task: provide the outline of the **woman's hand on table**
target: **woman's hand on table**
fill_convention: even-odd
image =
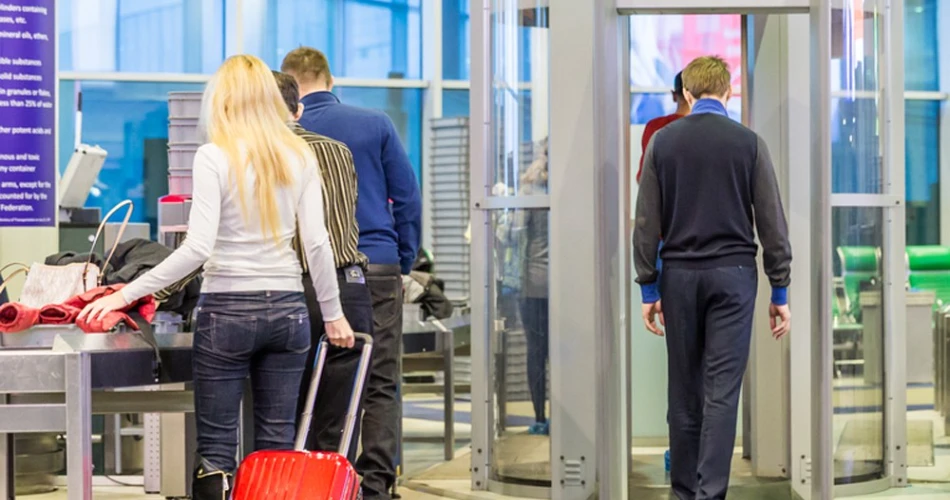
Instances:
[[[81,311],[77,319],[92,321],[100,320],[108,314],[115,311],[123,309],[129,305],[122,294],[117,292],[104,297],[89,304]]]

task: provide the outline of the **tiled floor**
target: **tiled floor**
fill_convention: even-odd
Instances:
[[[164,497],[157,495],[145,495],[141,494],[141,489],[137,488],[119,487],[101,487],[94,490],[93,500],[164,500]],[[412,491],[401,491],[402,499],[409,500],[433,500],[445,497],[430,495],[425,493]],[[24,497],[24,500],[65,500],[67,495],[65,490],[61,490],[54,493]]]
[[[405,418],[403,428],[405,438],[404,455],[405,464],[404,471],[407,476],[421,472],[444,460],[443,444],[432,439],[443,435],[442,411],[441,402],[437,403],[427,401],[424,405],[429,412],[436,412],[439,420],[435,420],[433,415],[421,415],[428,418]],[[94,490],[94,500],[165,500],[161,495],[144,495],[141,487],[97,486]],[[460,448],[466,448],[470,437],[470,425],[464,422],[456,423],[456,440]],[[444,497],[403,488],[399,491],[404,500],[431,500]],[[61,488],[54,493],[17,497],[27,500],[64,500],[68,497],[65,488]],[[408,415],[414,413],[409,402],[407,410]]]
[[[406,402],[404,429],[406,440],[404,444],[405,474],[406,483],[399,491],[405,500],[429,500],[437,498],[454,498],[464,500],[500,500],[518,498],[485,492],[472,492],[469,472],[470,404],[464,401],[458,401],[456,421],[457,459],[443,465],[443,445],[436,438],[442,436],[443,430],[441,401],[422,398],[414,398]],[[950,483],[936,484],[912,484],[909,488],[894,490],[880,494],[854,498],[858,500],[886,499],[903,500],[950,500]],[[632,480],[634,484],[644,481],[664,482],[662,466],[662,449],[641,449],[637,475]],[[511,450],[512,463],[525,459],[532,463],[546,462],[547,446],[544,437],[519,440]],[[94,500],[160,500],[162,496],[141,494],[141,488],[128,488],[113,486],[95,487]],[[529,420],[530,405],[509,404],[508,424],[511,431],[517,436]],[[928,472],[932,475],[943,476],[943,470],[950,470],[950,457],[939,446],[934,452],[937,467],[911,469],[911,477]],[[782,484],[773,484],[780,492],[777,496],[749,491],[731,492],[730,497],[735,500],[751,499],[764,500],[789,498]],[[30,500],[64,500],[67,493],[62,489],[54,493],[24,497]],[[843,423],[852,419],[846,416],[836,416],[836,433],[840,436]],[[661,488],[652,490],[650,497],[667,498]],[[736,476],[742,476],[743,464],[740,460],[736,465]],[[638,500],[648,500],[641,491],[630,497]],[[913,418],[930,418],[931,414],[915,413]],[[534,454],[545,455],[538,459],[533,459]]]
[[[424,472],[411,474],[406,487],[443,497],[467,500],[482,500],[515,498],[484,492],[472,492],[469,473],[467,450],[461,450],[456,461],[436,466]],[[885,498],[899,500],[950,500],[950,451],[940,446],[932,450],[934,465],[927,467],[913,467],[909,469],[910,478],[928,482],[913,483],[910,487],[867,496],[851,497],[857,500],[881,499]],[[772,483],[756,481],[751,475],[747,462],[737,460],[734,469],[734,483],[743,486],[730,492],[730,498],[737,500],[749,499],[760,500],[785,499],[790,497],[787,483]],[[521,464],[540,464],[547,460],[548,448],[544,438],[516,435],[512,443],[510,456],[502,461]],[[637,472],[632,479],[632,486],[645,482],[662,483],[666,481],[661,464],[663,448],[639,450]],[[511,427],[526,425],[522,421],[530,409],[510,404],[508,422]],[[840,440],[847,423],[861,418],[860,414],[835,415],[836,442]],[[931,411],[918,411],[908,415],[909,420],[934,420],[934,434],[943,434],[942,422],[936,424],[936,415]],[[647,495],[641,488],[631,494],[631,499],[642,500],[666,498],[666,492],[661,488],[652,488]],[[418,401],[414,403],[414,409],[423,408],[435,412],[439,403]],[[468,411],[468,403],[461,403],[456,407],[460,411]],[[862,440],[869,441],[872,446],[876,444],[873,436],[869,436]],[[456,428],[469,430],[467,424],[459,423]],[[464,415],[456,421],[468,422]],[[410,408],[407,416],[412,415],[415,410]],[[417,425],[426,426],[422,419]]]

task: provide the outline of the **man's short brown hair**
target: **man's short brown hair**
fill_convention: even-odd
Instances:
[[[281,66],[281,71],[292,75],[296,78],[306,82],[320,82],[329,84],[332,80],[332,76],[327,58],[324,53],[316,49],[308,47],[300,47],[288,53],[283,60]]]
[[[296,114],[299,106],[300,96],[299,87],[294,77],[282,72],[272,71],[283,99],[289,110],[292,116]]]
[[[721,58],[717,56],[705,56],[694,59],[682,72],[684,89],[690,93],[694,98],[699,99],[705,96],[725,97],[731,89],[731,74],[727,63]]]

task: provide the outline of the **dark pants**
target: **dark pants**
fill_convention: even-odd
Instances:
[[[740,389],[748,358],[758,278],[755,267],[728,267],[704,270],[676,268],[667,264],[662,276],[662,289],[677,292],[664,294],[662,299],[668,351],[668,387],[672,489],[675,496],[682,500],[722,499],[726,497],[736,437],[736,426]]]
[[[363,491],[366,498],[389,498],[396,476],[396,466],[401,420],[401,407],[398,389],[399,372],[402,341],[402,320],[403,294],[401,270],[399,266],[370,265],[367,272],[367,281],[372,299],[374,324],[374,343],[373,362],[367,383],[365,396],[362,435],[362,453],[356,464],[356,468],[363,476]]]
[[[360,357],[360,351],[355,349],[342,349],[330,345],[314,409],[310,432],[306,445],[308,450],[323,451],[338,451],[340,444],[355,374]],[[344,314],[354,332],[373,334],[373,312],[370,294],[362,271],[357,267],[338,271],[340,298]],[[298,416],[302,413],[311,379],[316,352],[321,338],[326,332],[325,325],[310,275],[303,275],[307,306],[310,312],[311,347],[300,389],[298,404]],[[355,461],[355,457],[360,430],[357,424],[350,449],[347,454],[351,462]]]
[[[295,411],[299,385],[310,346],[309,321],[303,292],[252,292],[202,295],[199,301],[194,341],[193,364],[198,463],[208,468],[230,474],[236,470],[236,460],[240,409],[245,381],[250,375],[253,395],[255,449],[280,450],[293,448],[295,436]]]
[[[524,298],[521,304],[522,323],[525,331],[527,344],[527,374],[529,390],[535,415],[536,422],[543,423],[547,421],[545,408],[547,396],[546,377],[549,348],[549,304],[547,298]]]

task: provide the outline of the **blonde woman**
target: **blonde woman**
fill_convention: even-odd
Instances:
[[[238,416],[244,380],[250,375],[253,389],[256,449],[292,449],[296,402],[310,344],[310,327],[301,280],[302,269],[291,244],[297,220],[328,336],[336,346],[353,347],[353,333],[341,310],[334,259],[324,222],[321,182],[312,152],[286,125],[290,118],[270,69],[256,57],[242,55],[229,58],[210,80],[204,95],[203,123],[210,143],[199,148],[195,159],[193,204],[186,241],[166,261],[122,290],[87,307],[81,315],[95,317],[121,308],[135,300],[166,287],[204,265],[203,293],[198,308],[193,357],[198,455],[192,499],[225,499],[236,464]]]

